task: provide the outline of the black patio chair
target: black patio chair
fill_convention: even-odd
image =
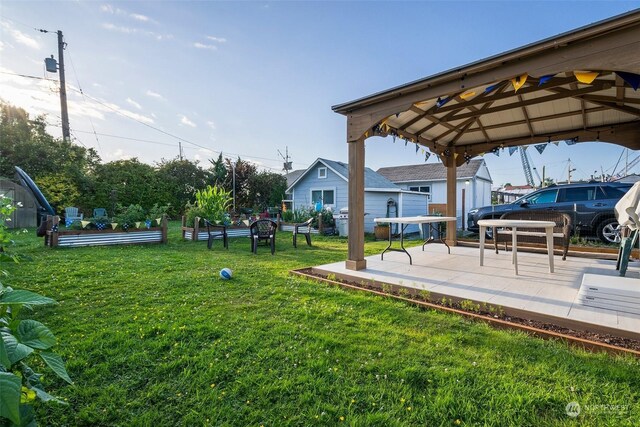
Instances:
[[[297,235],[299,234],[304,235],[308,246],[312,246],[311,241],[311,224],[314,218],[311,218],[303,223],[294,224],[293,233],[293,244],[294,248],[297,248]]]
[[[269,219],[260,219],[255,221],[250,225],[250,229],[251,249],[253,253],[257,253],[257,248],[259,241],[263,240],[269,243],[271,250],[271,254],[273,255],[275,251],[275,238],[277,227],[277,223]]]
[[[214,238],[222,238],[224,248],[228,249],[228,243],[227,226],[223,225],[214,224],[209,221],[205,219],[204,221],[207,228],[208,239],[207,244],[208,249],[211,249],[213,242]]]

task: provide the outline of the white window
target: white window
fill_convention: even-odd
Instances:
[[[314,206],[317,202],[321,202],[323,206],[327,207],[331,207],[335,206],[335,190],[331,189],[321,189],[317,190],[311,190],[311,199]]]
[[[327,168],[325,167],[319,167],[318,170],[318,177],[319,179],[323,179],[327,178]]]
[[[410,191],[414,191],[418,192],[425,193],[427,194],[427,198],[430,202],[431,200],[430,189],[430,185],[426,185],[428,186],[410,186],[409,189]]]

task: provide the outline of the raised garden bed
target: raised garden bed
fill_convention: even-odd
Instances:
[[[182,238],[186,240],[199,241],[208,241],[208,235],[206,226],[201,226],[199,217],[195,217],[195,223],[194,227],[186,227],[186,219],[183,215],[182,220],[182,224],[181,228]],[[240,225],[231,225],[227,227],[227,234],[229,238],[234,237],[249,237],[249,226],[244,223]],[[216,239],[220,239],[222,237],[217,235]]]
[[[98,230],[94,229],[86,230],[60,230],[59,217],[47,217],[47,229],[45,239],[45,245],[52,247],[72,247],[95,246],[136,244],[163,243],[167,243],[167,218],[163,215],[160,226],[147,228],[130,228],[127,230],[116,230],[110,229]]]

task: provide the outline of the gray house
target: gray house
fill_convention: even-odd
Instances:
[[[324,207],[336,211],[348,207],[348,164],[342,162],[318,158],[310,167],[298,175],[290,184],[286,192],[292,209],[297,209],[315,207],[318,202]],[[428,214],[428,195],[417,191],[405,190],[369,168],[365,168],[365,232],[373,232],[374,223],[373,218],[380,217],[411,216],[424,215]],[[411,232],[419,231],[417,226],[409,226],[406,231]]]

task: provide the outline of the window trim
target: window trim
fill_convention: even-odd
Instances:
[[[322,202],[323,207],[328,207],[335,208],[337,200],[337,187],[317,187],[313,188],[310,188],[309,193],[309,198],[311,207],[315,206],[313,199],[313,192],[320,191],[322,195],[323,203]],[[333,199],[334,199],[332,204],[328,204],[324,203],[324,191],[333,191]]]
[[[326,179],[328,176],[328,168],[326,167],[319,167],[317,171],[318,171],[318,179]],[[324,174],[320,173],[323,172],[324,172]]]

